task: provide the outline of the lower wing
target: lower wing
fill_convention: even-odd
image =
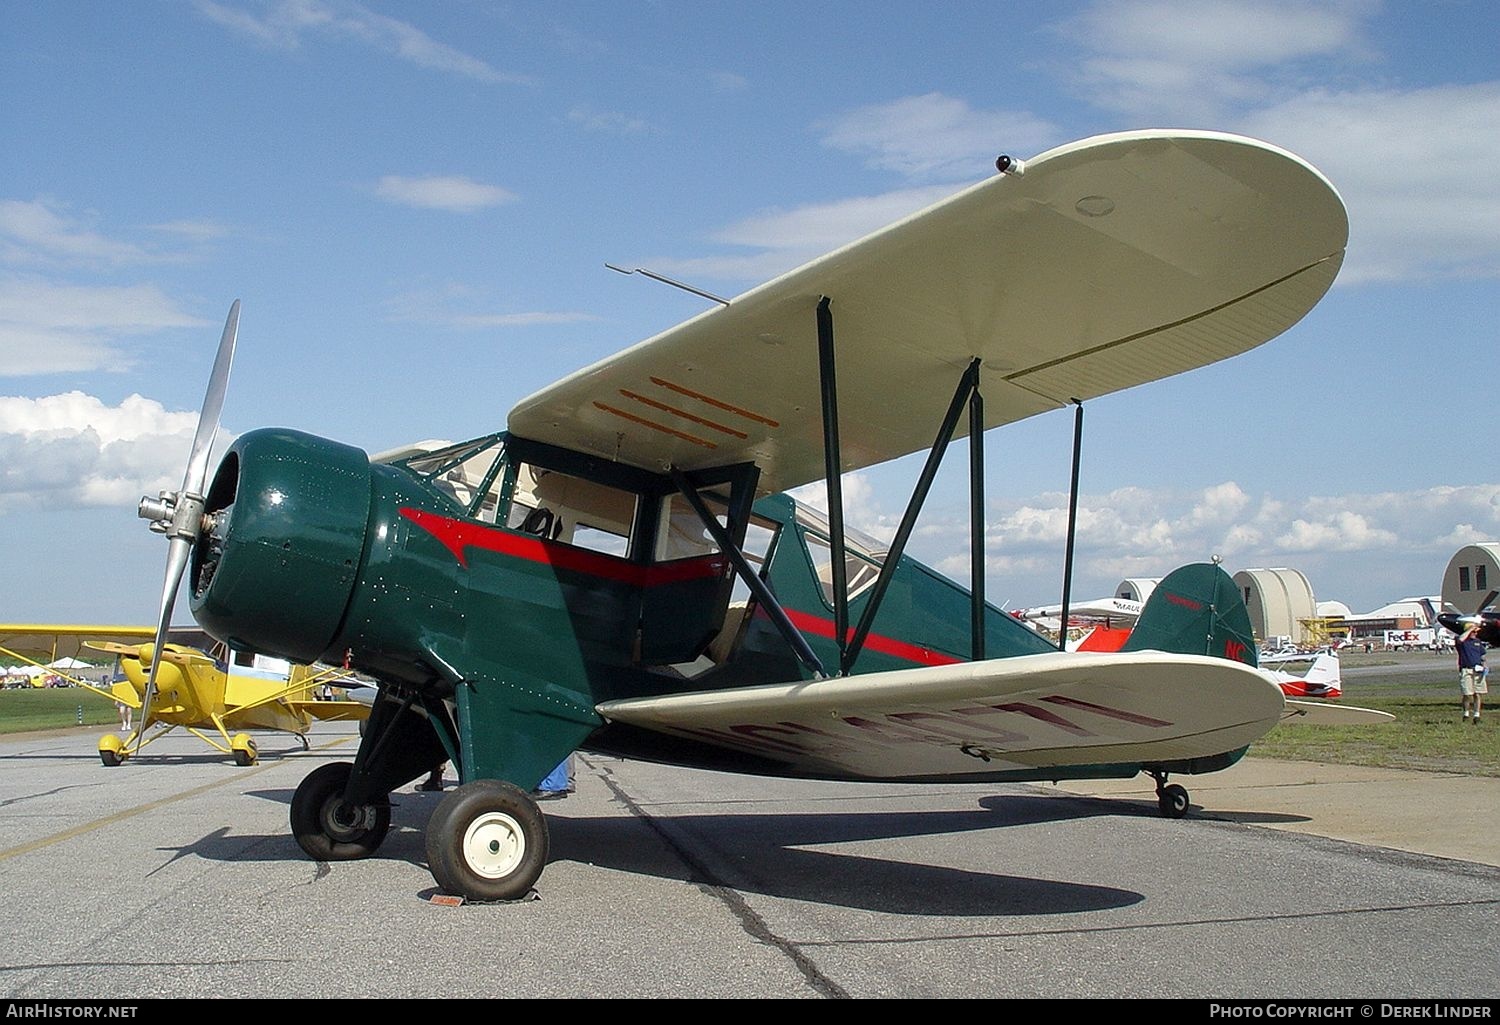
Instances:
[[[1110,654],[1060,652],[805,682],[612,701],[597,706],[604,719],[771,763],[792,774],[860,779],[975,778],[1029,772],[1046,779],[1048,770],[1123,763],[1153,764],[1211,757],[1240,749],[1267,733],[1283,716],[1286,701],[1278,688],[1256,669],[1219,658],[1146,652]]]

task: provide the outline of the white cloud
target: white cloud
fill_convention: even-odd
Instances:
[[[1411,88],[1350,85],[1354,73],[1382,69],[1366,28],[1380,7],[1369,0],[1314,4],[1260,0],[1105,0],[1058,27],[1087,52],[1075,71],[1092,104],[1127,114],[1137,123],[1187,127],[1222,127],[1271,141],[1309,160],[1329,177],[1346,201],[1351,219],[1350,249],[1339,280],[1342,286],[1364,282],[1500,276],[1500,185],[1492,171],[1500,159],[1500,82],[1490,81]]]
[[[1357,607],[1372,608],[1403,593],[1433,593],[1449,557],[1463,544],[1500,539],[1500,484],[1437,487],[1415,491],[1321,496],[1250,495],[1234,481],[1189,491],[1130,487],[1106,493],[1080,495],[1076,543],[1074,595],[1087,598],[1109,593],[1122,578],[1162,576],[1179,565],[1222,557],[1228,571],[1261,566],[1294,566],[1307,572],[1318,594],[1337,597]],[[994,601],[1030,606],[1058,601],[1067,528],[1068,495],[1052,493],[990,504],[986,526],[987,592]],[[961,580],[969,574],[969,528],[966,508],[927,509],[908,549],[911,555]],[[900,512],[886,511],[881,500],[891,489],[879,483],[878,470],[845,476],[847,522],[854,528],[889,538]],[[822,485],[811,485],[795,494],[823,508]]]
[[[149,333],[168,328],[204,326],[207,322],[183,312],[155,286],[90,286],[58,284],[38,279],[0,279],[0,377],[100,370],[119,370],[129,367],[131,360],[116,347],[121,336]]]
[[[766,211],[727,226],[714,234],[713,241],[751,251],[687,259],[656,258],[646,261],[653,269],[689,280],[764,281],[878,230],[958,191],[964,184],[948,184],[903,189],[872,196],[864,196],[784,210]]]
[[[844,516],[846,526],[882,542],[888,542],[894,537],[900,521],[900,514],[888,514],[882,509],[876,486],[867,473],[853,472],[841,477],[840,486]],[[826,484],[820,480],[796,488],[789,493],[800,502],[827,514],[829,506]]]
[[[43,199],[33,201],[0,200],[0,259],[9,264],[39,266],[69,265],[108,266],[145,262],[153,256],[137,245],[113,240],[97,232],[69,214],[65,206]]]
[[[158,402],[133,394],[112,407],[93,396],[76,391],[38,398],[0,397],[0,510],[24,503],[56,508],[109,505],[134,505],[142,495],[179,486],[198,418],[197,412],[169,412]]]
[[[869,166],[891,170],[911,179],[976,181],[992,173],[994,159],[1002,153],[1029,154],[1045,148],[1058,139],[1058,129],[1044,120],[1023,111],[976,111],[964,101],[935,92],[863,107],[846,113],[820,126],[824,130],[823,143],[829,147],[865,156]]]
[[[1059,30],[1094,55],[1081,60],[1073,71],[1093,104],[1127,113],[1140,122],[1182,127],[1223,124],[1228,112],[1271,101],[1299,87],[1308,60],[1360,60],[1368,53],[1362,24],[1374,7],[1363,0],[1313,5],[1273,0],[1121,0],[1097,3],[1077,17],[1061,24]]]
[[[1337,53],[1362,45],[1361,21],[1374,7],[1370,2],[1309,4],[1279,0],[1121,0],[1099,3],[1070,23],[1065,30],[1093,49],[1132,58],[1152,59],[1171,57],[1188,64],[1236,69],[1255,69],[1307,57]]]
[[[260,5],[257,14],[211,0],[197,0],[197,9],[212,21],[251,37],[261,44],[287,50],[299,49],[309,37],[336,37],[355,40],[373,50],[422,67],[494,84],[529,82],[528,77],[500,71],[485,61],[436,40],[406,22],[374,12],[360,4],[343,0],[286,0]]]
[[[1492,171],[1500,161],[1500,81],[1409,90],[1311,91],[1262,110],[1242,121],[1241,130],[1289,148],[1318,166],[1341,192],[1351,213],[1350,254],[1341,275],[1342,281],[1424,279],[1458,276],[1500,277],[1500,182]]]
[[[1356,512],[1345,510],[1318,520],[1295,519],[1287,531],[1275,539],[1275,547],[1287,552],[1343,551],[1359,551],[1394,545],[1399,539],[1393,531],[1375,527],[1366,516]]]
[[[474,181],[463,176],[439,176],[411,177],[388,175],[381,178],[373,190],[378,197],[400,205],[465,213],[514,201],[518,197],[504,188]]]

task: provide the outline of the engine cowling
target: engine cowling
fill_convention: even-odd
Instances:
[[[371,502],[371,471],[367,455],[357,448],[296,431],[276,428],[253,431],[238,438],[222,460],[206,496],[204,525],[193,551],[189,572],[191,610],[202,627],[231,645],[306,663],[325,658],[343,620],[355,585],[365,542]]]

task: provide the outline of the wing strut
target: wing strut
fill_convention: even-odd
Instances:
[[[784,609],[765,583],[751,566],[725,527],[703,502],[697,490],[679,468],[674,466],[667,469],[674,484],[693,509],[720,549],[729,559],[758,602],[791,646],[801,662],[819,679],[827,678],[827,672],[801,632],[792,624]]]
[[[986,657],[985,630],[985,501],[983,439],[984,431],[984,414],[983,397],[977,386],[977,376],[969,400],[970,421],[969,428],[970,467],[971,567],[971,661],[981,661]]]
[[[976,357],[970,362],[961,379],[909,501],[908,505],[859,621],[842,655],[841,670],[845,676],[849,673],[863,646],[885,593],[893,577],[915,523],[960,417],[971,396],[977,393],[980,360]]]
[[[817,307],[820,389],[824,434],[825,476],[828,500],[832,589],[835,609],[834,635],[840,651],[840,675],[848,675],[864,644],[965,405],[969,405],[971,452],[971,650],[974,661],[985,657],[984,621],[983,402],[978,386],[981,359],[974,357],[962,376],[907,507],[901,523],[856,628],[851,633],[848,624],[848,597],[841,483],[842,466],[838,426],[836,372],[833,326],[829,297],[821,297]]]
[[[831,557],[831,584],[835,605],[834,635],[840,651],[842,672],[847,672],[848,656],[848,621],[847,574],[841,481],[842,471],[837,404],[833,327],[829,298],[823,295],[818,303],[816,317],[819,357],[820,391],[824,433],[825,479],[827,492]]]
[[[1081,401],[1074,397],[1073,402],[1076,406],[1074,440],[1072,455],[1069,516],[1065,552],[1065,560],[1058,645],[1060,651],[1066,649],[1072,571],[1073,567],[1081,454],[1081,442],[1083,423],[1083,406]]]

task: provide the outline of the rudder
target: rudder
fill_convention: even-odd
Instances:
[[[1216,564],[1198,563],[1181,567],[1164,577],[1150,595],[1122,651],[1150,650],[1222,657],[1255,667],[1258,663],[1253,631],[1245,603],[1231,577]]]

